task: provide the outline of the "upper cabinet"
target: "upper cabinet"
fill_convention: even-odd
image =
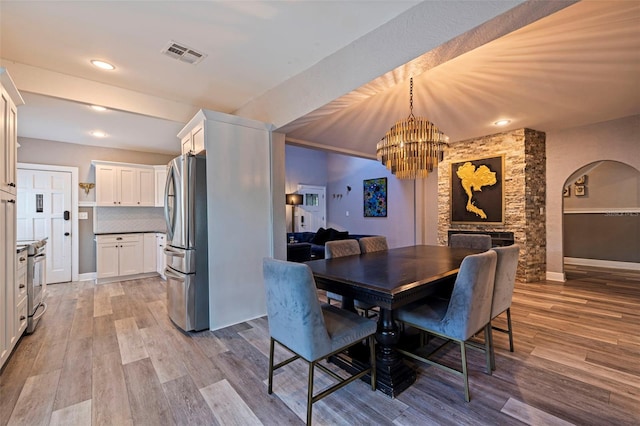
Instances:
[[[16,191],[17,159],[17,106],[25,104],[5,68],[0,67],[0,140],[0,190],[15,195]]]
[[[181,140],[181,147],[182,145],[181,153],[183,154],[190,153],[194,154],[198,154],[205,150],[205,121],[200,121],[188,130],[182,132],[178,135]]]
[[[155,207],[164,207],[165,190],[167,175],[167,166],[164,165],[160,166],[154,166],[155,178]]]
[[[156,200],[156,186],[154,166],[110,162],[93,160],[92,163],[95,167],[96,187],[96,206],[155,206]]]

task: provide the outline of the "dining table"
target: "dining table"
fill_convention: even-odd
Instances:
[[[342,308],[355,311],[354,300],[372,304],[379,307],[376,344],[377,389],[394,398],[416,381],[416,371],[408,365],[397,350],[400,335],[393,311],[403,306],[449,288],[455,280],[463,259],[469,255],[478,253],[482,250],[429,245],[416,245],[368,253],[327,259],[322,259],[305,262],[311,269],[318,288],[342,295]],[[360,361],[357,355],[353,355],[348,364],[338,358],[337,362],[342,368],[354,370],[362,367],[366,360]]]

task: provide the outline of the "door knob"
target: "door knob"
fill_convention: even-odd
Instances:
[[[68,236],[71,234],[69,232],[65,232],[64,235],[64,236]]]

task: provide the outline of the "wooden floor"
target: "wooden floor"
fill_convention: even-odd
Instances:
[[[161,279],[152,278],[97,286],[89,282],[49,285],[49,309],[34,335],[24,336],[0,376],[0,425],[107,425],[157,425],[174,424],[269,425],[302,424],[305,417],[306,365],[298,360],[276,374],[273,395],[267,395],[268,327],[265,317],[215,332],[183,334],[168,320],[165,302],[165,284]],[[370,390],[365,382],[355,382],[314,405],[314,423],[354,425],[491,425],[530,424],[623,425],[640,424],[640,273],[571,268],[565,284],[549,282],[517,285],[512,307],[516,352],[510,353],[505,335],[495,333],[497,370],[491,376],[484,373],[483,354],[469,350],[471,402],[465,404],[461,379],[431,367],[416,365],[419,377],[414,385],[395,399]],[[317,386],[330,382],[318,371]],[[454,346],[445,356],[456,359]]]

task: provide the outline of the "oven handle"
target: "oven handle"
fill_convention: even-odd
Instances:
[[[184,252],[180,252],[173,250],[168,247],[165,246],[164,250],[162,251],[167,255],[169,255],[175,257],[184,258],[185,256]]]
[[[46,302],[43,301],[38,307],[36,310],[36,312],[41,308],[39,307],[43,307],[43,310],[36,316],[34,312],[33,321],[35,322],[39,320],[45,313],[47,309],[48,306]]]
[[[33,262],[35,263],[43,261],[46,259],[46,254],[42,253],[42,254],[35,255],[33,258]]]

